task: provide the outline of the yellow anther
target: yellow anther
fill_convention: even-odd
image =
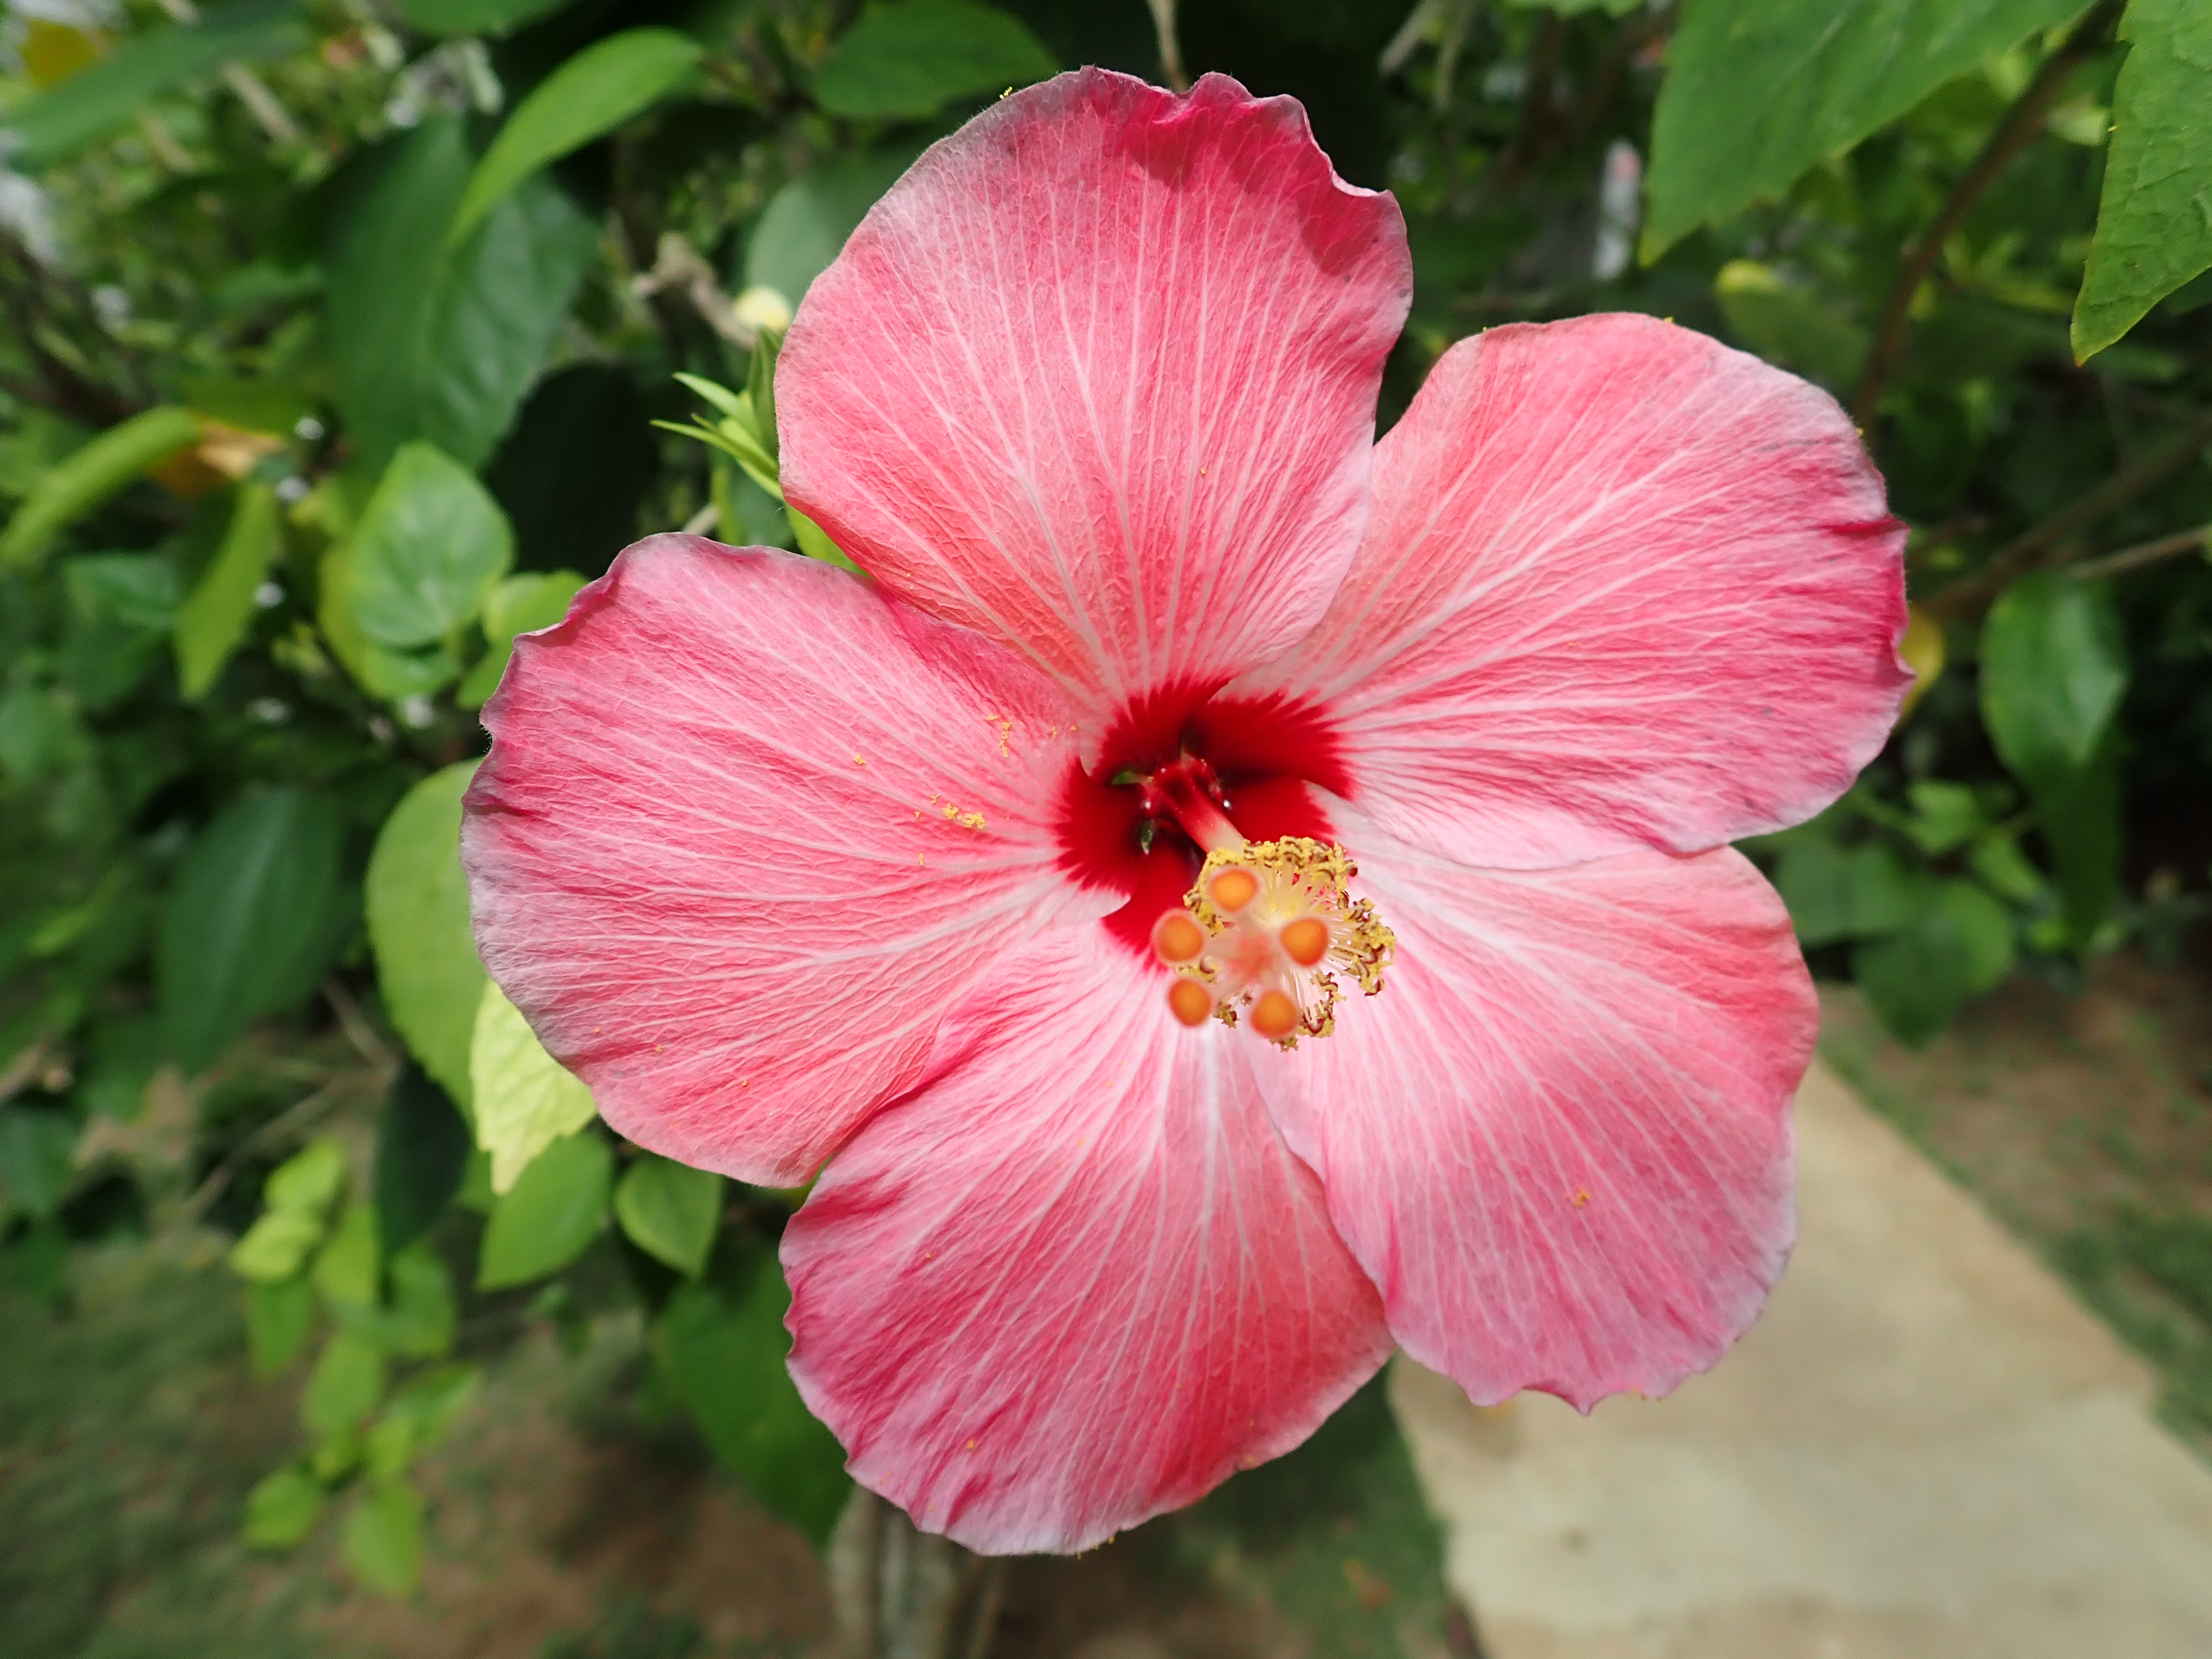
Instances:
[[[1261,883],[1258,877],[1250,870],[1236,865],[1221,870],[1206,882],[1206,892],[1214,905],[1224,912],[1237,912],[1246,907],[1258,893]]]

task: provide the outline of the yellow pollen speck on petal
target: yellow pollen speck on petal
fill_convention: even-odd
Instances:
[[[861,753],[855,751],[853,757],[853,763],[855,766],[865,767],[868,763]]]
[[[1194,1028],[1204,1024],[1215,1011],[1214,997],[1203,982],[1194,978],[1179,976],[1170,981],[1168,990],[1168,1000],[1170,1009],[1176,1019],[1185,1026]]]
[[[1284,951],[1302,968],[1311,968],[1319,963],[1328,950],[1330,940],[1328,925],[1319,917],[1309,915],[1295,919],[1283,927],[1279,935]]]
[[[970,1439],[965,1443],[966,1449],[972,1450],[975,1449],[977,1443],[975,1440]]]
[[[1249,1019],[1253,1028],[1261,1036],[1278,1041],[1292,1034],[1299,1024],[1299,1012],[1296,1002],[1283,990],[1271,988],[1262,993],[1253,1006]]]
[[[1206,884],[1207,896],[1221,909],[1229,913],[1242,910],[1257,895],[1260,886],[1259,878],[1249,870],[1240,866],[1230,866],[1213,876]]]
[[[1572,1202],[1577,1208],[1585,1207],[1590,1200],[1590,1194],[1586,1188],[1578,1190],[1573,1194]]]

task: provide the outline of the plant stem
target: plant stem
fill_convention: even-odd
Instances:
[[[1191,84],[1180,50],[1176,16],[1176,0],[1146,0],[1155,24],[1162,73],[1170,88],[1179,94],[1188,93]]]
[[[943,1537],[920,1532],[901,1510],[864,1488],[855,1488],[830,1541],[828,1566],[837,1634],[836,1659],[988,1659],[1002,1592],[1004,1563],[980,1557]]]
[[[2212,526],[2205,526],[2163,536],[2123,550],[2065,566],[2066,574],[2075,581],[2090,581],[2132,570],[2191,550],[2212,551]]]
[[[2045,552],[2188,465],[2212,441],[2212,410],[2202,412],[2172,439],[2118,472],[2043,523],[2028,530],[1999,550],[1980,568],[1937,590],[1925,603],[1932,615],[1952,617],[1966,613],[1995,597],[2014,578],[2043,563]]]
[[[1932,221],[1906,253],[1887,295],[1852,404],[1854,418],[1863,431],[1870,431],[1877,416],[1880,398],[1905,341],[1913,299],[1948,242],[1981,198],[2041,130],[2045,114],[2076,65],[2103,45],[2122,9],[2122,0],[2103,0],[2061,47],[2050,57],[2007,112]]]

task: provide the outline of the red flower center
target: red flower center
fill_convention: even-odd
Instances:
[[[1122,709],[1109,732],[1095,769],[1071,768],[1062,792],[1059,823],[1062,866],[1083,884],[1126,893],[1130,902],[1107,919],[1109,930],[1139,954],[1152,956],[1151,930],[1162,910],[1181,906],[1218,830],[1225,827],[1253,842],[1300,836],[1327,842],[1336,838],[1324,808],[1310,785],[1346,793],[1347,781],[1337,734],[1317,709],[1274,698],[1221,697],[1189,689],[1152,693]]]

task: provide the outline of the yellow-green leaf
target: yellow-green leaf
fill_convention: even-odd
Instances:
[[[595,1111],[589,1089],[547,1053],[520,1012],[495,983],[487,981],[481,996],[474,1032],[471,1064],[477,1143],[491,1158],[491,1182],[495,1194],[509,1193],[529,1164],[548,1146],[589,1122]]]
[[[467,1111],[472,1108],[471,1052],[487,977],[475,951],[466,884],[459,857],[461,801],[477,763],[469,761],[447,767],[416,784],[394,809],[380,830],[368,866],[365,894],[367,921],[386,1012],[425,1070]]]
[[[150,466],[198,442],[203,427],[199,416],[182,407],[163,406],[145,411],[99,434],[47,472],[0,535],[0,569],[22,568],[36,562],[59,532],[143,474]]]
[[[204,696],[246,635],[258,606],[256,595],[282,546],[280,521],[274,492],[265,485],[248,481],[238,489],[229,526],[215,557],[177,613],[174,638],[180,689],[189,700]]]

